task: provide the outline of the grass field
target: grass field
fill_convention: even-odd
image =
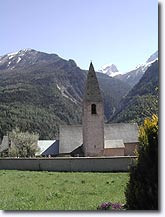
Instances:
[[[0,210],[96,210],[98,205],[103,202],[116,202],[125,203],[125,198],[124,193],[126,184],[128,181],[128,173],[85,173],[55,172],[46,172],[14,171],[10,171],[0,170]]]

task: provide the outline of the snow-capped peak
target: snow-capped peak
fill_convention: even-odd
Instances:
[[[110,76],[113,77],[119,74],[121,74],[118,70],[116,66],[117,65],[111,64],[106,64],[104,65],[103,65],[99,71],[100,72],[101,72]]]
[[[22,49],[22,50],[15,52],[6,54],[8,55],[6,56],[10,59],[11,59],[17,55],[17,56],[21,56],[25,54],[26,52],[33,51],[33,49]]]
[[[15,53],[11,53],[7,54],[8,58],[10,59],[14,57],[14,56],[18,54],[18,52],[13,52]]]
[[[126,74],[132,71],[136,71],[136,74],[141,73],[142,70],[143,74],[151,64],[157,60],[158,60],[158,51],[157,51],[149,57],[145,63],[139,64],[128,72],[119,72],[116,66],[117,65],[111,64],[107,64],[103,65],[99,71],[100,72],[108,75],[112,77],[113,77],[117,75]]]
[[[25,53],[23,54],[27,53],[35,51],[36,50],[29,48],[25,48],[27,49],[23,49],[18,52],[19,53]]]
[[[19,67],[25,65],[27,65],[27,63],[31,64],[36,62],[38,57],[37,54],[38,52],[33,49],[24,49],[20,50],[16,52],[9,53],[0,57],[0,68],[4,69],[7,68],[13,69],[18,66]]]
[[[136,67],[136,69],[137,69],[141,68],[144,73],[150,65],[157,60],[158,60],[158,51],[155,52],[155,53],[150,56],[146,62],[142,64],[138,64]]]
[[[31,51],[34,51],[34,49],[28,48],[24,49],[21,50],[25,52]]]
[[[28,52],[34,51],[36,50],[32,49],[28,48],[29,49],[23,49],[16,52],[10,53],[7,54],[8,58],[10,59],[16,56],[17,55],[22,55]]]

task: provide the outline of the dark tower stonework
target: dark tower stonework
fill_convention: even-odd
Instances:
[[[89,69],[89,71],[87,77],[84,96],[83,105],[83,148],[85,156],[102,156],[104,147],[104,115],[103,102],[98,82],[95,71],[94,70],[93,64],[91,62]]]

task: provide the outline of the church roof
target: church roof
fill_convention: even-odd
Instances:
[[[123,140],[124,143],[137,143],[138,141],[138,125],[135,123],[115,123],[113,124],[105,124],[104,127],[104,134],[105,140]]]
[[[98,81],[96,75],[92,62],[91,61],[87,77],[85,89],[84,100],[86,101],[101,102],[102,100],[101,92],[100,90]]]
[[[60,125],[59,144],[59,152],[60,154],[65,153],[70,153],[77,148],[82,145],[83,141],[82,134],[82,125]]]
[[[46,156],[51,155],[55,155],[59,154],[59,140],[38,140],[38,146],[40,149],[36,154],[36,156],[40,155],[44,156],[44,155]]]
[[[42,156],[48,156],[49,155],[54,156],[59,154],[59,140],[57,140],[47,148],[42,154]]]

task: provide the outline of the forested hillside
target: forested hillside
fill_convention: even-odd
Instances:
[[[150,66],[140,80],[128,94],[127,96],[122,99],[115,114],[110,118],[109,122],[135,122],[139,123],[139,124],[143,122],[144,118],[153,116],[151,115],[154,114],[158,114],[159,92],[159,78],[158,61],[156,61]]]
[[[81,107],[87,71],[81,70],[73,60],[65,60],[54,54],[48,54],[29,49],[31,50],[22,50],[13,54],[8,54],[0,58],[0,137],[13,129],[13,128],[18,127],[23,131],[27,130],[30,132],[35,132],[39,133],[41,139],[53,139],[58,137],[58,128],[60,124],[72,124],[81,123],[81,116],[82,114]],[[99,73],[97,74],[104,100],[105,119],[108,119],[112,115],[123,96],[127,94],[130,89],[130,87],[121,81]]]

